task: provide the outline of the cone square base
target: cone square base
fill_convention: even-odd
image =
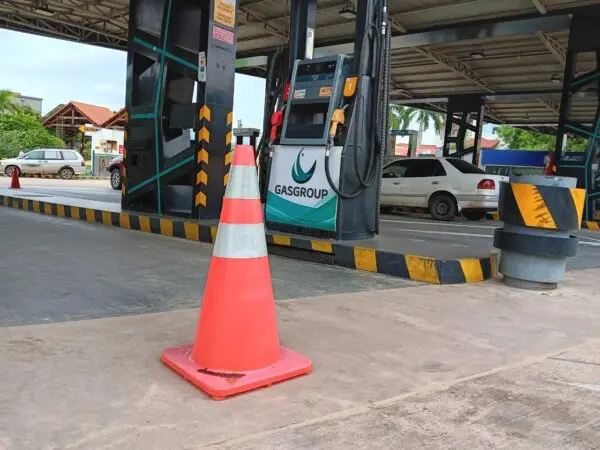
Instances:
[[[194,363],[191,358],[192,344],[183,346],[166,349],[161,356],[162,362],[197,387],[212,397],[217,400],[262,387],[266,387],[276,383],[302,375],[309,374],[312,370],[312,362],[302,355],[286,348],[280,346],[280,357],[274,364],[262,369],[232,374],[212,373]]]

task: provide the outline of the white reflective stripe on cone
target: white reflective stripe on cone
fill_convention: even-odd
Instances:
[[[267,256],[267,250],[264,224],[229,224],[219,223],[216,240],[213,252],[213,256],[227,258],[235,258],[239,259],[246,258],[255,258]]]
[[[252,166],[231,166],[230,170],[229,179],[226,189],[225,196],[226,198],[249,199],[260,199],[260,196],[258,184],[257,169]]]

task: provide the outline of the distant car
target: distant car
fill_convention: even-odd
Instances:
[[[19,174],[45,174],[58,175],[64,179],[71,179],[76,174],[82,175],[86,173],[86,168],[85,161],[82,155],[75,150],[65,149],[37,149],[28,152],[16,158],[10,159],[0,160],[0,169],[8,176],[12,176],[13,171],[17,170]]]
[[[109,162],[108,170],[110,174],[110,183],[112,188],[116,190],[120,190],[122,186],[122,172],[123,160],[122,156],[118,156]]]
[[[487,212],[497,211],[500,182],[509,181],[509,177],[488,174],[478,167],[459,158],[409,158],[393,161],[384,167],[381,194],[381,207],[405,207],[426,210],[435,220],[452,221],[460,212],[466,218],[474,221],[483,219]]]

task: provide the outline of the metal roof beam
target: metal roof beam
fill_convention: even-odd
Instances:
[[[560,105],[551,99],[547,97],[540,97],[536,99],[536,100],[550,110],[557,114],[559,114],[560,109]]]
[[[563,31],[569,29],[571,18],[567,15],[559,15],[513,20],[501,20],[494,23],[479,24],[467,23],[461,25],[420,32],[412,32],[392,37],[392,49],[419,47],[440,44],[448,44],[465,40],[470,40],[521,35],[533,34],[539,31],[548,32]],[[353,54],[353,42],[335,45],[318,47],[315,50],[315,57],[342,53],[347,54]],[[315,32],[319,33],[319,27]]]
[[[566,63],[566,59],[567,51],[561,44],[552,38],[544,32],[538,31],[536,35],[547,49],[564,68]]]
[[[544,15],[547,14],[547,9],[542,0],[531,0],[531,1],[536,8],[540,14]]]
[[[415,50],[419,53],[438,63],[443,65],[452,71],[471,81],[479,86],[489,93],[493,93],[494,91],[489,85],[470,68],[463,62],[458,59],[433,50],[422,47],[416,47]]]
[[[549,16],[526,19],[507,21],[499,21],[489,24],[463,24],[447,28],[415,33],[410,33],[400,36],[395,36],[392,40],[392,46],[395,48],[408,48],[416,46],[432,45],[437,44],[445,44],[467,40],[530,34],[540,31],[550,32],[559,31],[563,31],[569,29],[571,18],[567,15],[561,16]]]
[[[238,16],[241,14],[252,20],[247,20],[244,25],[257,24],[262,24],[266,33],[286,39],[287,39],[286,33],[284,31],[273,25],[266,19],[262,17],[256,13],[249,11],[247,7],[241,6],[238,11]]]

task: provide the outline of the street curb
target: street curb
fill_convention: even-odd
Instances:
[[[18,178],[27,178],[50,179],[64,179],[57,175],[30,174],[20,174]],[[77,180],[109,180],[111,177],[90,176],[84,175],[75,175],[69,180],[64,181]],[[7,177],[6,173],[0,173],[0,177]]]
[[[433,284],[458,284],[478,282],[490,279],[497,275],[496,255],[482,258],[463,258],[451,260],[443,260],[415,255],[407,255],[369,248],[356,247],[329,242],[276,234],[267,231],[267,244],[274,254],[376,273]],[[0,206],[9,207],[64,218],[70,218],[100,224],[207,243],[214,243],[217,232],[217,225],[209,225],[177,218],[165,218],[135,213],[121,213],[67,205],[24,198],[0,195]]]

